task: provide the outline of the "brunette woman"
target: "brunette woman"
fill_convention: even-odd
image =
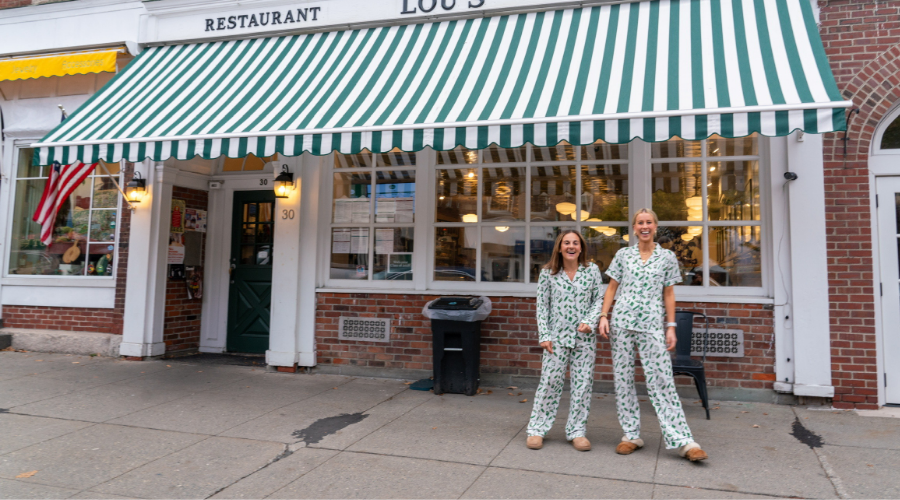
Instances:
[[[694,440],[685,418],[684,412],[675,387],[672,365],[668,351],[674,350],[676,346],[674,285],[682,281],[676,256],[671,250],[664,249],[654,242],[658,224],[657,216],[651,209],[641,209],[635,214],[632,228],[639,244],[619,250],[606,273],[611,279],[605,293],[600,316],[599,331],[604,337],[610,332],[613,356],[618,418],[625,434],[616,449],[618,454],[628,455],[644,445],[640,437],[640,410],[635,387],[635,345],[639,351],[651,401],[657,415],[667,449],[678,449],[681,456],[693,461],[704,460],[708,456]],[[608,319],[608,311],[615,298],[611,329]],[[664,330],[663,316],[667,319]]]
[[[540,449],[543,443],[543,437],[553,425],[558,409],[567,367],[570,373],[570,409],[565,430],[567,439],[579,451],[590,451],[590,443],[585,435],[590,406],[596,351],[595,321],[602,305],[600,298],[601,273],[595,264],[587,262],[585,241],[577,230],[565,230],[556,239],[550,260],[543,268],[538,281],[537,302],[537,316],[540,344],[543,349],[542,373],[527,431],[527,448]]]

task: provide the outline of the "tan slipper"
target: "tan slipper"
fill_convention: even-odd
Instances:
[[[543,438],[540,436],[528,436],[526,442],[526,446],[530,449],[537,450],[542,448],[543,442]]]
[[[686,458],[692,462],[695,462],[703,460],[708,459],[708,454],[702,450],[699,444],[695,442],[693,442],[683,446],[679,449],[679,453],[682,457]]]
[[[576,437],[571,441],[575,449],[579,451],[591,451],[591,446],[590,442],[587,438],[583,437]]]
[[[617,446],[616,453],[623,455],[628,455],[640,448],[643,447],[644,443],[642,439],[638,438],[638,439],[630,440],[626,437],[623,437],[621,442]]]

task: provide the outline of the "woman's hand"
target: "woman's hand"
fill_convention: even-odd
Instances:
[[[673,351],[675,348],[677,343],[676,328],[674,327],[668,327],[666,331],[665,338],[666,339],[667,351]]]
[[[593,329],[590,325],[583,323],[582,323],[578,326],[577,330],[578,332],[587,334],[591,333]]]
[[[607,317],[601,317],[599,323],[598,327],[598,331],[599,335],[605,339],[608,339],[608,335],[610,328],[609,323]]]
[[[550,354],[553,354],[552,341],[545,341],[540,343],[540,346]]]

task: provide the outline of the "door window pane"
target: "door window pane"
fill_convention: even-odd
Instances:
[[[333,206],[333,223],[370,223],[370,207],[371,173],[364,172],[360,173],[334,173]]]
[[[478,173],[476,168],[469,169],[459,169],[437,170],[436,201],[436,222],[477,222],[477,189]]]
[[[900,117],[898,117],[889,125],[883,134],[880,149],[900,149]]]
[[[560,221],[567,222],[572,221],[576,211],[576,166],[537,166],[531,168],[531,221]]]
[[[734,162],[712,162],[708,164],[708,213],[709,220],[760,220],[759,170],[757,161],[738,161]]]
[[[702,244],[703,230],[701,226],[676,227],[670,226],[658,227],[657,240],[661,247],[673,251],[678,261],[682,277],[682,286],[703,286],[703,249]]]
[[[414,233],[414,228],[375,228],[375,238],[373,280],[405,281],[413,279],[412,268]]]
[[[735,226],[731,227],[709,227],[710,286],[727,286],[758,287],[762,286],[761,272],[760,247],[761,243],[759,226]]]
[[[477,240],[477,227],[455,227],[451,228],[435,228],[435,258],[434,281],[475,281],[476,250]]]
[[[661,221],[702,221],[702,172],[700,163],[659,163],[652,165],[652,200],[653,208]]]
[[[330,272],[330,278],[335,279],[367,280],[368,276],[369,228],[332,228],[332,246]]]
[[[627,165],[593,165],[581,167],[582,198],[582,209],[588,213],[586,220],[598,222],[603,221],[628,221],[628,169]]]
[[[524,282],[524,266],[525,226],[512,226],[483,226],[482,231],[482,241],[481,264],[482,281],[499,282]]]
[[[483,195],[482,216],[485,221],[513,221],[525,219],[525,196],[526,171],[525,167],[515,168],[483,168]]]

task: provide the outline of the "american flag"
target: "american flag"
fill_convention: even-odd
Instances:
[[[97,163],[88,165],[78,161],[70,165],[62,166],[58,162],[54,162],[44,189],[42,197],[33,217],[34,221],[42,225],[40,240],[46,245],[50,245],[53,241],[53,231],[58,211],[72,193],[96,167]]]

